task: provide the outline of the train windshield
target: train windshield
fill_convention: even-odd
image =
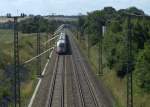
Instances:
[[[60,43],[59,46],[60,47],[64,47],[64,43]]]

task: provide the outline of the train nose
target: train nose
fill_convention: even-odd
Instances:
[[[64,53],[64,49],[60,48],[57,48],[57,52],[60,53]]]
[[[58,53],[62,50],[58,47],[57,50]]]

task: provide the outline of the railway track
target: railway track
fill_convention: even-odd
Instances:
[[[74,83],[76,87],[77,91],[77,92],[76,96],[77,94],[76,99],[78,99],[78,103],[77,103],[79,107],[86,107],[85,104],[85,103],[82,90],[81,88],[81,84],[79,80],[78,73],[76,71],[77,69],[73,59],[73,57],[71,57],[72,62],[73,66],[74,79]]]
[[[73,42],[72,41],[71,47],[72,45],[72,51],[73,49],[72,55],[68,56],[57,56],[55,64],[53,71],[52,79],[51,79],[49,95],[48,101],[46,105],[48,105],[45,107],[73,107],[103,107],[99,104],[99,100],[97,96],[94,88],[91,81],[86,72],[86,70],[81,58],[80,54],[77,48]],[[68,81],[66,81],[67,77],[66,73],[71,72],[72,72],[73,75],[69,78],[68,77]],[[71,70],[66,72],[66,66],[69,69]],[[71,88],[70,93],[68,93],[68,88]],[[72,94],[73,95],[68,96],[68,94]],[[70,98],[72,98],[73,99],[69,101]],[[69,79],[70,79],[70,81],[69,83]],[[71,101],[73,102],[70,102]]]
[[[72,58],[72,62],[74,65],[74,74],[77,81],[76,82],[80,95],[80,100],[81,102],[80,107],[102,107],[102,105],[101,105],[98,97],[96,93],[96,91],[89,77],[87,72],[86,71],[85,67],[82,61],[82,59],[78,50],[73,41],[72,44],[72,50],[74,50],[73,53]],[[70,41],[72,41],[71,39]]]
[[[108,94],[106,93],[105,88],[103,88],[102,84],[99,84],[99,82],[91,71],[90,66],[86,63],[84,59],[81,55],[79,50],[74,41],[72,37],[67,38],[69,39],[71,47],[71,53],[67,55],[58,55],[54,53],[54,57],[49,66],[49,68],[44,77],[44,79],[42,83],[41,82],[41,87],[38,93],[38,97],[36,99],[33,107],[113,107],[113,105]],[[41,90],[46,90],[44,91]]]
[[[92,86],[87,74],[81,61],[81,57],[79,55],[78,51],[75,46],[76,45],[72,44],[72,47],[74,51],[71,56],[57,56],[53,71],[52,79],[51,79],[49,95],[48,100],[46,105],[48,105],[45,107],[102,107],[100,106],[99,105],[99,100],[96,95],[96,93],[93,86]],[[69,71],[71,76],[68,76],[67,74]],[[66,66],[69,70],[66,71]],[[69,89],[71,89],[70,91],[69,93]]]
[[[72,69],[73,69],[73,65],[71,61],[71,55],[67,55],[66,58],[66,69],[67,67],[65,74],[65,78],[66,76],[65,81],[65,107],[79,107],[78,104],[79,103],[74,101],[76,101],[75,95],[77,94],[76,90],[77,90],[74,84],[75,84],[74,81]],[[70,66],[67,66],[68,65]]]
[[[54,69],[51,81],[49,94],[48,97],[49,95],[48,100],[46,106],[47,107],[64,107],[64,77],[65,79],[64,75],[65,69],[64,63],[65,65],[65,56],[57,56],[56,63],[55,61]]]

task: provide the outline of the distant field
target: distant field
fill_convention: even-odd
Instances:
[[[43,16],[46,18],[44,19],[53,20],[68,21],[77,21],[78,19],[78,17],[76,16],[72,17],[68,16]],[[4,23],[9,21],[13,21],[13,18],[1,17],[0,18],[0,23]],[[23,18],[18,18],[18,22],[19,22],[26,19],[30,18],[32,17],[28,16]]]
[[[11,30],[0,30],[0,42],[4,42],[2,43],[8,42],[12,42],[13,40],[13,31]]]
[[[4,23],[9,21],[13,21],[13,18],[1,17],[0,18],[0,23]],[[22,21],[20,20],[24,20],[30,17],[25,17],[23,18],[18,18],[18,22]]]
[[[78,21],[78,17],[69,17],[65,16],[67,17],[63,17],[55,16],[57,17],[53,16],[55,17],[44,17],[49,20],[54,20],[67,21]]]

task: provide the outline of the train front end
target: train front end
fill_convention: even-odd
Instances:
[[[66,52],[66,42],[63,40],[59,40],[57,43],[56,53],[57,52],[59,54],[65,54]]]

